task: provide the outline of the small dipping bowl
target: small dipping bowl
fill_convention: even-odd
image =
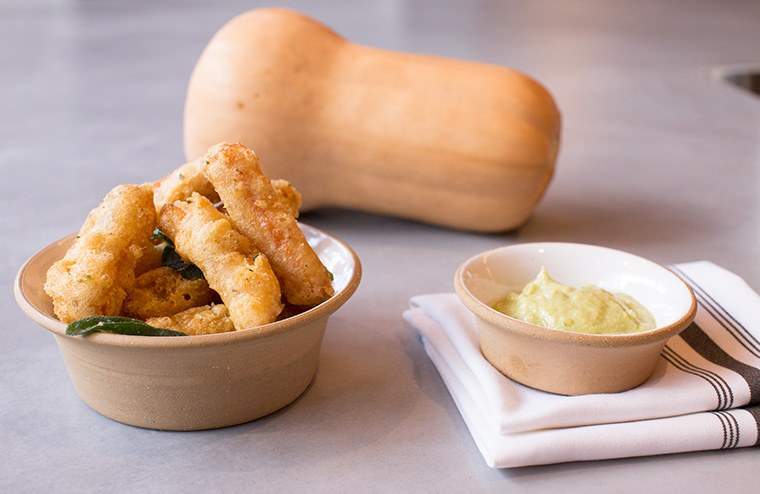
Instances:
[[[481,351],[490,363],[509,378],[533,388],[564,395],[618,392],[633,388],[644,382],[654,371],[661,351],[668,340],[686,328],[694,320],[697,304],[691,289],[676,275],[664,267],[640,257],[625,252],[599,246],[569,243],[528,243],[503,247],[476,255],[461,265],[455,275],[454,284],[457,295],[466,307],[475,315],[479,331]],[[593,285],[615,293],[624,293],[633,297],[653,314],[657,328],[643,332],[616,334],[586,334],[544,328],[507,316],[491,307],[510,292],[518,292],[536,276],[543,265],[557,282],[572,286]]]
[[[64,255],[73,240],[74,234],[51,244],[29,259],[20,269],[14,287],[17,303],[31,319],[54,335],[75,388],[82,400],[102,415],[123,423],[146,428],[168,430],[192,430],[218,428],[247,422],[271,413],[289,404],[304,392],[316,373],[321,343],[329,316],[350,298],[360,282],[361,268],[359,258],[346,243],[315,228],[301,224],[302,231],[326,267],[333,273],[335,294],[325,302],[293,317],[255,328],[225,333],[182,337],[151,337],[98,333],[82,337],[66,336],[65,324],[54,318],[51,301],[43,289],[48,267]]]

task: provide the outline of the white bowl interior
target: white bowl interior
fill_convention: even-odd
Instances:
[[[489,306],[513,291],[519,291],[538,274],[541,267],[545,266],[552,277],[561,283],[573,286],[594,285],[614,293],[624,293],[633,297],[648,309],[654,316],[658,327],[667,326],[681,319],[691,308],[692,296],[686,285],[674,274],[660,265],[628,253],[598,246],[567,243],[531,243],[503,247],[474,257],[463,266],[462,282],[474,297]]]
[[[53,263],[63,257],[74,237],[70,236],[54,243],[41,251],[29,260],[19,281],[19,288],[26,301],[40,312],[49,318],[54,319],[51,299],[45,294],[43,288],[47,271]],[[348,285],[356,268],[354,258],[351,253],[341,242],[318,229],[304,224],[298,223],[306,238],[328,270],[334,275],[333,285],[336,295],[345,289]],[[56,320],[51,324],[66,326]]]

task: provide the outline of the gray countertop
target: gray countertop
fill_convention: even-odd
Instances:
[[[758,61],[760,3],[668,2],[406,2],[398,0],[361,5],[344,2],[292,4],[357,42],[393,49],[451,56],[507,65],[530,73],[550,87],[564,115],[563,141],[555,180],[528,225],[505,235],[472,235],[384,217],[334,210],[305,214],[302,220],[343,237],[355,247],[365,266],[364,282],[353,299],[330,320],[317,378],[305,395],[287,409],[253,423],[217,431],[172,433],[129,428],[99,416],[76,397],[52,337],[25,318],[12,300],[11,281],[21,263],[40,247],[78,228],[87,213],[114,184],[153,180],[182,162],[181,119],[185,86],[197,55],[216,28],[255,2],[173,3],[63,1],[47,4],[9,0],[0,4],[0,107],[2,236],[2,313],[0,376],[0,491],[300,491],[442,491],[677,492],[749,492],[756,489],[760,448],[503,470],[486,467],[445,388],[414,335],[403,324],[400,316],[412,294],[450,290],[453,270],[464,259],[484,249],[525,240],[566,240],[605,244],[664,262],[708,259],[729,268],[760,289],[760,162],[760,100],[710,77],[714,66]]]

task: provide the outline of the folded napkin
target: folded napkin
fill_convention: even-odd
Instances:
[[[452,293],[424,295],[412,298],[403,318],[419,333],[425,349],[441,376],[488,465],[496,468],[753,446],[760,444],[760,385],[760,297],[738,276],[709,262],[697,262],[671,266],[693,288],[699,304],[695,322],[680,335],[669,340],[653,375],[646,383],[632,390],[619,393],[576,396],[561,396],[532,389],[510,380],[490,365],[480,352],[474,317]]]

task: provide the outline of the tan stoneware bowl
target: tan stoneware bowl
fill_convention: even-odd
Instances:
[[[347,244],[312,227],[300,226],[322,261],[334,276],[335,296],[304,313],[257,328],[228,333],[182,337],[148,337],[98,333],[83,337],[65,336],[65,325],[54,318],[50,298],[42,291],[46,273],[51,264],[63,256],[74,235],[69,236],[46,247],[27,261],[19,271],[15,284],[15,296],[20,307],[31,319],[54,335],[75,388],[84,402],[103,415],[120,422],[146,428],[170,430],[192,430],[216,428],[247,422],[271,413],[294,401],[307,387],[316,373],[321,343],[329,316],[350,298],[361,280],[360,260]]]
[[[660,265],[628,253],[598,246],[567,243],[530,243],[509,246],[489,251],[473,257],[460,266],[455,275],[454,282],[456,292],[463,303],[475,315],[479,330],[481,351],[489,362],[511,379],[537,389],[565,395],[618,392],[635,387],[644,382],[653,372],[661,352],[668,339],[681,332],[693,321],[696,311],[696,300],[690,288],[676,275]],[[540,327],[509,317],[490,307],[509,292],[519,291],[536,276],[542,266],[546,266],[552,277],[565,284],[576,286],[591,284],[612,292],[628,294],[640,302],[654,315],[657,325],[655,329],[639,333],[602,335],[574,333]]]

